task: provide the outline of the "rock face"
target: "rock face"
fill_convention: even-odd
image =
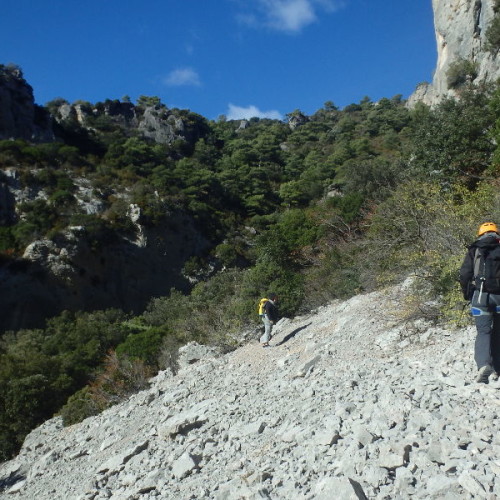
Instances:
[[[144,137],[161,144],[169,145],[177,140],[196,141],[203,132],[192,115],[188,121],[179,112],[171,110],[160,104],[137,106],[129,102],[121,102],[117,100],[108,100],[95,106],[89,103],[80,102],[70,104],[63,100],[51,106],[52,116],[47,109],[34,103],[33,89],[23,77],[22,71],[18,67],[0,65],[0,140],[9,139],[24,139],[31,142],[50,142],[56,140],[56,135],[61,134],[61,128],[68,124],[73,127],[77,125],[85,129],[93,130],[95,120],[104,117],[110,119],[112,123],[132,132],[137,131]]]
[[[2,299],[0,306],[0,326],[1,331],[42,327],[46,319],[59,313],[63,310],[84,311],[100,310],[113,307],[138,313],[143,311],[151,297],[168,295],[172,287],[182,290],[188,290],[190,286],[182,274],[183,265],[190,256],[201,254],[208,244],[198,231],[189,217],[181,214],[173,214],[164,223],[154,227],[146,227],[136,223],[137,229],[132,238],[121,237],[95,249],[85,227],[71,227],[55,240],[38,240],[27,246],[22,260],[17,260],[0,266],[0,292]]]
[[[182,267],[189,257],[202,254],[208,246],[206,239],[201,236],[192,219],[184,214],[172,213],[158,227],[146,227],[141,224],[140,215],[132,209],[129,216],[135,227],[136,233],[130,237],[124,236],[97,249],[89,241],[84,228],[69,228],[57,241],[39,240],[29,245],[22,259],[0,261],[0,291],[2,298],[0,305],[0,331],[42,327],[46,319],[64,310],[91,310],[115,307],[140,313],[151,297],[167,295],[172,287],[186,291],[191,285],[182,275]],[[63,136],[66,124],[73,132],[78,126],[91,131],[97,120],[125,129],[125,134],[134,136],[136,131],[156,143],[170,144],[178,140],[193,141],[203,134],[203,121],[200,117],[177,110],[170,110],[153,100],[148,105],[136,106],[128,102],[106,101],[95,106],[83,102],[72,105],[62,101],[51,105],[54,115],[54,123],[47,110],[34,104],[32,89],[24,79],[21,70],[16,67],[0,65],[0,139],[24,139],[31,142],[48,142],[57,140],[53,129]],[[0,169],[0,225],[10,225],[20,218],[16,207],[22,203],[49,198],[41,185],[21,183],[21,173],[27,171],[26,165],[19,169],[15,166]],[[103,198],[87,179],[70,174],[76,187],[74,196],[83,213],[100,217],[105,210]],[[113,193],[126,202],[127,193]]]
[[[302,113],[294,113],[289,117],[288,124],[291,130],[294,130],[302,125],[303,125],[309,121],[308,117]]]
[[[49,113],[43,108],[34,104],[33,90],[24,79],[21,71],[18,67],[0,65],[0,140],[19,138],[34,142],[49,142],[55,139]]]
[[[117,308],[136,313],[142,312],[151,298],[168,295],[172,287],[186,291],[192,286],[182,272],[186,260],[195,255],[202,255],[210,245],[192,218],[176,209],[165,206],[162,221],[154,225],[145,221],[138,206],[130,203],[127,214],[132,226],[127,232],[123,232],[77,226],[69,227],[52,239],[34,240],[25,250],[22,258],[0,260],[0,331],[43,327],[46,319],[66,310],[75,311],[88,311]],[[17,220],[16,204],[48,198],[42,186],[35,184],[23,187],[18,168],[0,169],[0,224],[8,224]],[[83,213],[95,216],[96,221],[106,216],[102,195],[84,177],[73,177],[77,189],[74,196]],[[127,207],[126,193],[116,193],[123,201]]]
[[[144,137],[157,143],[169,145],[177,140],[192,141],[199,137],[200,131],[196,125],[187,125],[187,121],[177,113],[160,104],[143,106],[136,106],[132,103],[107,100],[94,106],[89,103],[76,103],[71,105],[65,102],[59,105],[54,112],[54,117],[57,123],[64,127],[66,124],[76,125],[85,129],[93,130],[95,120],[105,116],[116,125],[131,132],[136,131]]]
[[[472,383],[475,372],[473,357],[474,328],[451,331],[420,322],[404,323],[388,315],[388,311],[397,312],[406,288],[402,286],[333,303],[307,316],[279,321],[270,348],[264,350],[256,340],[224,356],[190,345],[184,354],[182,368],[176,376],[164,371],[151,380],[150,389],[135,395],[127,401],[81,423],[63,429],[60,418],[51,419],[28,436],[18,457],[0,466],[0,498],[25,500],[145,499],[292,499],[303,500],[334,499],[439,499],[498,498],[500,494],[500,438],[495,426],[500,416],[498,381],[488,385]]]
[[[500,14],[494,12],[495,0],[433,0],[434,19],[438,58],[432,84],[420,84],[415,93],[409,98],[409,105],[413,106],[416,102],[421,101],[429,105],[437,104],[444,97],[452,97],[456,96],[457,88],[451,85],[449,70],[452,66],[464,61],[472,62],[474,68],[475,78],[471,78],[475,82],[494,82],[500,77],[500,59],[497,52],[491,52],[487,50],[486,33],[494,18]]]

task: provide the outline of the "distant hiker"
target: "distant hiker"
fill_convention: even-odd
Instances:
[[[459,277],[464,299],[471,302],[471,312],[476,324],[477,334],[475,342],[475,360],[478,370],[476,381],[482,383],[488,383],[490,374],[500,374],[500,234],[497,225],[491,222],[486,222],[479,227],[476,240],[469,248],[460,270]]]
[[[265,330],[263,335],[261,336],[260,341],[263,347],[268,347],[273,334],[271,334],[273,325],[277,322],[278,318],[278,311],[276,306],[278,299],[277,295],[274,293],[270,293],[267,298],[262,298],[259,303],[259,314],[263,321]]]

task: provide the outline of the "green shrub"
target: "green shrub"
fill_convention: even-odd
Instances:
[[[159,327],[168,325],[169,326],[175,325],[177,321],[189,316],[191,309],[189,303],[189,297],[183,294],[179,290],[172,289],[169,295],[165,297],[153,298],[148,305],[145,312],[142,314],[141,318],[146,325]]]
[[[58,413],[62,417],[64,426],[69,426],[82,421],[87,418],[98,414],[103,410],[92,397],[89,386],[86,386],[69,397],[66,403]]]
[[[10,459],[20,446],[28,432],[39,424],[50,415],[50,411],[54,409],[51,396],[50,383],[47,375],[39,373],[7,379],[1,376],[2,389],[0,396],[0,441],[5,446],[0,449],[0,460]]]
[[[0,252],[5,252],[14,249],[16,239],[13,233],[11,226],[2,226],[0,229]]]
[[[355,242],[339,244],[328,250],[318,264],[307,269],[304,274],[304,297],[299,310],[305,312],[327,303],[334,299],[347,299],[358,293],[362,292],[370,284],[364,281],[365,276],[360,271],[360,262],[365,262],[365,258]]]
[[[123,343],[117,345],[116,352],[119,357],[127,357],[132,360],[140,360],[150,366],[157,368],[157,360],[164,338],[168,333],[164,328],[156,327],[151,327],[146,330],[135,333],[130,333]]]
[[[232,267],[237,264],[240,255],[235,247],[235,245],[227,243],[221,243],[215,248],[214,253],[216,257],[224,267]]]
[[[64,190],[60,189],[51,194],[49,201],[56,207],[67,206],[76,201],[71,192]]]
[[[154,371],[143,362],[136,359],[130,359],[126,357],[119,357],[113,350],[105,358],[103,367],[89,387],[90,396],[95,405],[102,410],[119,403],[131,395],[149,387],[148,382],[149,378],[153,375]]]
[[[477,226],[483,220],[500,220],[500,193],[498,183],[489,181],[480,183],[474,192],[458,186],[453,191],[448,192],[431,183],[420,183],[414,181],[400,186],[391,198],[379,206],[373,217],[369,233],[369,260],[372,264],[371,274],[377,277],[377,283],[382,284],[398,281],[411,274],[424,283],[418,286],[420,297],[418,303],[439,297],[441,302],[440,310],[443,318],[449,320],[457,319],[458,304],[461,300],[457,280],[459,268],[467,247],[474,239]]]
[[[169,335],[164,337],[157,359],[158,365],[161,370],[170,370],[175,375],[178,371],[179,367],[178,363],[179,353],[179,348],[182,344],[174,335]]]
[[[457,88],[475,80],[478,74],[478,66],[477,62],[463,59],[458,59],[450,65],[446,73],[447,81],[448,88]]]
[[[497,53],[500,48],[500,17],[498,14],[498,10],[497,13],[493,19],[491,23],[487,28],[485,34],[486,41],[485,46],[486,50],[495,54]]]
[[[60,411],[65,426],[71,425],[101,412],[107,408],[122,401],[130,395],[148,387],[148,379],[153,375],[153,371],[145,365],[142,361],[129,359],[125,356],[119,357],[112,350],[106,357],[102,370],[98,372],[93,382],[71,396]]]
[[[472,87],[461,90],[460,99],[445,99],[432,109],[422,105],[415,108],[413,114],[411,148],[411,157],[406,166],[406,174],[408,178],[418,177],[427,182],[434,181],[449,189],[454,182],[463,182],[471,188],[481,179],[491,163],[492,155],[497,147],[490,131],[497,120],[498,106],[491,105],[491,93],[487,86],[480,89]]]

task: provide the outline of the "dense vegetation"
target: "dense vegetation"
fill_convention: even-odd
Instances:
[[[411,111],[399,96],[374,102],[368,98],[339,110],[331,101],[307,119],[298,109],[287,118],[301,118],[301,125],[294,128],[278,120],[252,119],[243,127],[231,120],[210,121],[186,110],[173,110],[190,128],[189,139],[162,146],[120,126],[107,115],[97,114],[90,128],[82,128],[69,121],[59,123],[61,142],[34,145],[21,140],[0,141],[0,168],[16,167],[24,185],[43,185],[48,197],[17,206],[18,217],[0,228],[0,250],[3,261],[17,258],[28,243],[41,236],[54,238],[70,224],[84,224],[97,249],[111,239],[132,230],[126,211],[128,203],[138,203],[152,226],[167,216],[167,207],[173,206],[193,216],[212,243],[212,252],[186,261],[185,274],[206,276],[187,295],[173,289],[169,296],[153,299],[142,314],[134,317],[114,310],[62,314],[49,320],[45,328],[4,333],[0,342],[0,460],[15,454],[28,431],[58,411],[68,425],[98,412],[146,384],[147,378],[160,368],[176,369],[176,348],[190,340],[221,345],[229,349],[236,344],[236,332],[257,327],[256,303],[269,289],[279,294],[284,316],[308,311],[335,298],[344,298],[414,275],[415,298],[400,315],[401,319],[424,315],[430,319],[458,321],[463,304],[455,279],[466,244],[472,240],[477,224],[487,219],[500,221],[498,168],[500,160],[500,89],[464,85],[459,100],[446,100],[432,110],[421,104]],[[104,215],[85,215],[76,200],[76,184],[84,177],[100,194]],[[157,98],[142,97],[137,108],[153,105],[158,113],[166,111]],[[81,103],[84,107],[97,109],[120,103],[108,101],[99,104]],[[54,114],[60,101],[47,105]],[[213,262],[218,272],[207,271]],[[128,199],[116,195],[126,191]]]

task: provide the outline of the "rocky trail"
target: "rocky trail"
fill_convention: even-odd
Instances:
[[[182,349],[182,368],[176,376],[164,371],[152,380],[150,389],[135,395],[123,403],[71,427],[63,428],[60,418],[51,419],[28,436],[17,458],[0,466],[0,499],[61,500],[205,499],[226,500],[253,499],[459,499],[500,497],[500,436],[497,430],[500,411],[500,383],[492,381],[488,385],[475,383],[473,357],[474,327],[453,331],[432,326],[420,320],[409,323],[399,321],[396,314],[407,285],[359,296],[344,302],[337,301],[306,316],[279,321],[270,348],[262,348],[256,339],[229,354],[218,356],[213,350],[190,344]]]

